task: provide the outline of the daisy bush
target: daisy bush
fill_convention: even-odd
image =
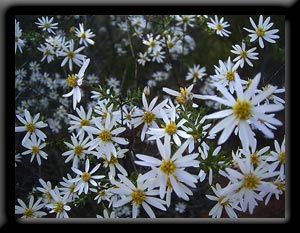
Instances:
[[[284,217],[285,180],[288,157],[285,151],[285,50],[284,17],[263,15],[240,16],[223,15],[15,15],[15,30],[15,210],[16,218],[94,218],[98,221],[104,218],[241,218],[246,216],[256,218],[260,211],[266,214],[262,217]],[[280,214],[276,216],[272,208],[274,201]]]

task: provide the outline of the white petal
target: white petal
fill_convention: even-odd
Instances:
[[[225,117],[233,113],[232,109],[225,109],[227,110],[222,110],[218,112],[213,113],[206,116],[204,117],[207,119],[216,119]]]
[[[142,201],[142,205],[145,210],[150,217],[151,218],[155,218],[155,215],[153,211],[148,204],[144,201],[143,203]]]

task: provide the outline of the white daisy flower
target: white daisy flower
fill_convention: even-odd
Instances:
[[[280,147],[280,145],[279,144],[277,140],[274,140],[275,151],[271,151],[271,154],[267,159],[268,162],[272,162],[272,164],[273,170],[274,170],[279,167],[279,171],[280,171],[279,177],[281,180],[285,179],[285,164],[286,160],[285,143],[285,136]]]
[[[93,126],[92,111],[94,109],[90,108],[88,109],[87,114],[85,111],[83,107],[81,105],[80,108],[76,108],[76,113],[77,111],[78,116],[72,115],[73,114],[68,114],[69,118],[71,118],[71,119],[69,123],[71,126],[67,129],[71,131],[72,131],[76,130],[77,132],[76,138],[77,137],[81,135],[84,135],[84,132],[86,132],[83,127],[84,126]],[[88,135],[91,139],[92,138],[92,134],[90,133],[88,133]]]
[[[128,149],[118,149],[117,151],[117,155],[116,157],[113,155],[110,156],[110,160],[107,159],[108,156],[102,154],[103,160],[104,158],[103,166],[107,168],[108,166],[109,168],[109,170],[108,175],[110,177],[115,177],[117,173],[116,170],[125,176],[128,176],[128,174],[125,168],[119,163],[119,159],[121,159],[125,157],[125,153],[129,151]],[[98,152],[97,154],[99,154]]]
[[[43,31],[48,31],[48,33],[51,33],[56,34],[54,30],[53,32],[53,29],[57,29],[58,27],[57,28],[58,23],[52,23],[52,22],[54,18],[52,17],[49,19],[47,15],[46,17],[38,18],[38,22],[35,22],[36,25],[38,25],[38,28],[42,28]]]
[[[266,99],[277,87],[273,87],[255,96],[257,86],[258,86],[261,77],[260,73],[255,76],[248,89],[244,91],[239,76],[236,76],[235,83],[235,90],[237,97],[235,98],[224,88],[219,89],[223,96],[223,97],[203,95],[204,96],[199,95],[198,98],[213,100],[222,104],[228,108],[212,114],[205,116],[206,119],[214,119],[225,118],[217,123],[209,132],[213,134],[223,131],[218,141],[218,145],[224,143],[230,136],[236,127],[235,135],[237,132],[244,149],[254,145],[255,141],[255,135],[250,126],[253,125],[267,136],[273,139],[274,135],[273,132],[260,122],[260,119],[265,119],[266,113],[283,110],[284,106],[276,104],[268,104],[260,105],[260,103]]]
[[[86,195],[88,193],[89,189],[89,184],[94,185],[92,186],[97,186],[95,179],[101,179],[105,177],[104,175],[91,175],[94,173],[98,170],[101,164],[100,163],[98,164],[89,172],[90,166],[90,160],[88,159],[86,159],[85,164],[85,168],[84,172],[83,172],[78,169],[74,167],[71,167],[71,169],[79,176],[71,180],[74,182],[75,182],[76,186],[74,190],[74,192],[77,192],[78,190],[78,195],[80,195],[83,191]]]
[[[256,205],[258,205],[257,200],[262,202],[263,196],[258,195],[262,191],[269,193],[272,192],[272,193],[276,192],[276,187],[267,179],[277,176],[280,172],[275,172],[270,170],[270,165],[266,162],[262,163],[255,167],[251,162],[250,156],[246,156],[245,158],[240,158],[240,156],[236,156],[236,163],[239,170],[235,170],[231,168],[225,168],[227,174],[226,176],[230,181],[227,187],[223,188],[222,195],[233,196],[239,200],[240,206],[244,213],[248,208],[251,215]]]
[[[112,188],[101,187],[100,190],[98,190],[93,188],[89,189],[93,192],[97,193],[96,198],[95,196],[94,200],[97,200],[97,204],[98,204],[105,200],[110,203],[111,203],[111,197],[116,194],[111,192]]]
[[[146,26],[146,19],[145,21],[144,16],[140,15],[142,16],[131,16],[127,18],[130,20],[132,26],[141,28],[145,28]]]
[[[119,92],[120,81],[116,78],[117,77],[111,76],[107,79],[106,80],[108,87],[113,89],[116,93],[120,93]]]
[[[177,21],[176,26],[178,26],[183,24],[183,31],[186,31],[187,27],[187,26],[194,27],[194,23],[196,19],[195,18],[196,15],[175,15],[175,20]]]
[[[24,124],[24,126],[19,126],[15,127],[15,132],[22,132],[27,131],[27,132],[22,141],[22,145],[28,140],[31,135],[35,135],[36,136],[43,141],[45,141],[45,137],[46,139],[47,137],[40,129],[45,127],[49,125],[48,124],[41,121],[38,121],[40,114],[41,113],[36,114],[32,119],[32,117],[30,113],[26,108],[24,111],[25,120],[21,116],[17,115],[16,116],[20,122]]]
[[[244,155],[245,156],[250,156],[251,163],[255,166],[257,166],[262,163],[265,162],[270,155],[269,152],[270,146],[266,146],[259,150],[257,150],[257,140],[255,140],[255,143],[249,148],[251,149],[247,148],[240,149],[240,152],[242,153],[237,153],[236,156],[233,152],[232,154],[233,158],[233,163],[237,163],[235,161],[235,157],[238,156]]]
[[[191,68],[189,68],[188,73],[185,79],[186,81],[193,80],[193,83],[195,83],[199,80],[200,80],[206,75],[205,70],[206,72],[206,68],[205,67],[201,67],[200,69],[200,65],[195,65]]]
[[[125,125],[130,129],[134,128],[133,127],[132,120],[132,116],[133,116],[136,109],[136,106],[133,107],[129,110],[128,108],[130,107],[124,105],[123,107],[122,105],[122,111],[123,121],[123,125]],[[144,89],[144,94],[145,92],[145,87]]]
[[[276,95],[274,94],[285,93],[285,88],[280,88],[276,89],[266,100],[266,102],[268,105],[270,101],[276,104],[283,104],[283,105],[285,104],[285,100],[284,99],[279,97]],[[261,89],[263,90],[267,90],[269,88],[273,86],[270,84],[268,84]],[[262,90],[258,90],[258,94],[260,91]]]
[[[154,39],[152,34],[147,34],[147,39],[143,39],[143,44],[147,45],[148,47],[148,53],[150,53],[157,49],[161,47],[161,43],[162,43],[160,39],[160,35],[157,35]]]
[[[54,60],[55,54],[56,56],[54,49],[50,44],[46,43],[44,44],[40,44],[40,47],[36,48],[43,53],[43,58],[41,60],[42,63],[46,58],[47,62],[48,63],[49,63]]]
[[[223,195],[222,193],[223,191],[220,185],[217,182],[216,187],[211,186],[211,187],[213,191],[216,196],[208,195],[205,196],[210,200],[214,201],[218,201],[217,202],[214,207],[210,210],[209,215],[210,216],[212,216],[212,218],[220,218],[222,214],[224,207],[227,214],[230,218],[238,218],[234,210],[235,209],[239,211],[241,211],[241,209],[238,205],[238,200],[235,196],[227,195]]]
[[[182,202],[179,202],[175,204],[175,211],[179,212],[181,214],[185,212],[187,207],[187,205],[186,204]]]
[[[163,145],[158,138],[156,142],[161,158],[162,156],[161,160],[152,156],[140,154],[135,155],[141,161],[135,161],[136,164],[143,166],[151,167],[150,171],[140,176],[139,181],[154,179],[153,185],[159,187],[160,198],[164,198],[167,188],[174,190],[177,196],[182,198],[185,200],[189,200],[188,194],[192,195],[192,192],[185,185],[195,188],[195,183],[197,183],[197,177],[183,170],[188,167],[199,167],[199,161],[195,160],[198,156],[198,153],[191,154],[183,156],[183,153],[188,146],[188,142],[183,143],[174,154],[171,154],[171,146],[170,141],[166,140]]]
[[[37,139],[35,134],[32,134],[30,139],[26,140],[23,145],[26,148],[30,150],[28,150],[23,152],[22,155],[32,154],[31,155],[30,163],[31,162],[32,162],[35,157],[37,161],[39,166],[41,166],[41,157],[46,160],[47,160],[47,158],[48,154],[41,150],[46,146],[46,143],[42,143],[41,145],[41,139]]]
[[[192,91],[194,85],[192,83],[187,89],[186,87],[184,88],[180,87],[180,92],[173,90],[169,88],[164,87],[162,90],[168,94],[176,97],[176,100],[178,104],[183,105],[192,105],[192,107],[197,107],[199,106],[194,103],[193,102],[193,97],[195,96],[193,92]]]
[[[251,24],[254,29],[254,30],[243,28],[245,30],[251,33],[250,35],[249,33],[250,39],[251,37],[250,42],[252,42],[258,39],[259,40],[259,44],[261,48],[264,48],[264,44],[263,40],[265,40],[271,43],[275,43],[277,42],[273,39],[278,39],[279,37],[278,35],[274,35],[280,30],[276,29],[269,30],[273,25],[275,23],[269,23],[270,21],[270,17],[267,17],[264,22],[262,14],[261,16],[260,14],[258,24],[257,26],[251,17],[249,17]]]
[[[79,52],[83,50],[85,47],[83,46],[75,50],[74,49],[74,41],[72,38],[69,42],[68,46],[64,46],[62,49],[62,51],[58,51],[56,56],[60,56],[65,57],[62,62],[61,65],[62,68],[68,61],[69,69],[71,72],[73,68],[73,63],[80,67],[83,63],[86,58],[86,55],[79,54]]]
[[[139,52],[138,55],[139,57],[137,61],[140,65],[145,66],[146,62],[149,62],[150,60],[149,56],[148,58],[148,54],[147,52],[143,53]]]
[[[154,49],[153,49],[152,53],[149,55],[152,56],[152,61],[154,62],[156,61],[158,63],[163,63],[163,62],[165,58],[165,51],[162,51],[162,47],[158,47]]]
[[[39,63],[35,61],[31,61],[29,64],[29,69],[33,72],[31,73],[35,73],[39,74],[41,67],[40,69],[40,64]]]
[[[256,47],[254,47],[250,49],[246,49],[246,45],[243,41],[241,46],[237,44],[232,46],[233,50],[229,50],[233,53],[237,55],[238,55],[233,61],[234,63],[235,61],[237,65],[238,63],[240,67],[243,68],[244,66],[245,61],[249,66],[253,67],[253,65],[250,59],[253,60],[258,60],[258,53],[254,52],[256,49]]]
[[[23,52],[22,49],[25,45],[25,40],[21,38],[22,34],[22,30],[19,25],[19,23],[15,18],[15,53],[16,53],[18,48],[21,53]]]
[[[46,215],[48,214],[39,210],[44,207],[44,204],[40,204],[40,203],[42,200],[42,198],[39,198],[34,204],[34,196],[32,195],[31,194],[30,199],[28,205],[28,206],[20,199],[18,198],[17,200],[20,206],[15,205],[15,214],[22,214],[22,217],[20,218],[39,218]]]
[[[50,181],[47,181],[47,183],[42,179],[40,177],[39,181],[42,186],[43,187],[37,187],[36,189],[44,194],[42,194],[43,196],[43,200],[44,204],[54,203],[53,202],[54,200],[50,192],[52,189],[52,185]]]
[[[156,122],[155,121],[156,118],[161,118],[160,113],[160,109],[164,107],[166,104],[168,100],[167,99],[163,101],[156,106],[155,105],[158,99],[158,97],[156,97],[151,101],[149,105],[148,104],[145,93],[142,93],[143,110],[139,109],[136,109],[132,116],[133,117],[132,122],[132,123],[135,128],[144,123],[144,125],[141,134],[141,139],[143,142],[145,138],[145,134],[149,127],[150,128],[158,128],[158,126]]]
[[[165,110],[161,109],[160,112],[162,118],[164,122],[163,128],[149,128],[149,131],[145,133],[153,136],[149,136],[148,140],[155,140],[164,137],[164,141],[169,141],[170,143],[171,139],[173,139],[176,145],[180,147],[181,143],[180,137],[181,137],[186,139],[192,136],[188,134],[185,131],[180,129],[181,127],[188,120],[182,119],[177,123],[175,118],[176,116],[176,108],[174,107],[170,109],[167,110],[170,114],[170,120],[165,111]]]
[[[126,21],[122,22],[120,22],[116,25],[120,28],[119,29],[125,32],[129,31],[128,30],[128,25]]]
[[[116,120],[117,123],[120,123],[120,115],[121,111],[120,110],[114,111],[113,107],[114,107],[112,102],[111,102],[109,98],[104,98],[106,99],[100,100],[97,103],[97,104],[94,109],[94,112],[98,114],[102,120],[103,125],[105,122],[105,120],[108,115],[115,120]]]
[[[272,183],[276,186],[276,192],[272,192],[262,191],[258,194],[263,197],[266,196],[265,203],[266,206],[269,202],[271,197],[274,195],[277,200],[279,200],[279,195],[282,195],[285,191],[285,179],[281,179],[279,175]]]
[[[152,196],[158,195],[159,191],[154,189],[149,186],[149,182],[142,182],[138,181],[136,186],[127,178],[120,174],[118,176],[121,182],[113,181],[111,183],[117,187],[111,190],[113,193],[118,194],[123,198],[113,203],[113,207],[119,207],[124,205],[130,202],[132,206],[132,218],[136,218],[138,214],[138,207],[142,206],[151,219],[156,217],[153,211],[150,206],[153,206],[161,210],[166,211],[165,205],[165,201]]]
[[[89,38],[95,37],[95,34],[90,30],[92,29],[84,30],[84,28],[83,24],[79,24],[79,29],[77,28],[75,28],[75,35],[80,38],[79,43],[80,44],[82,44],[83,43],[86,48],[88,45],[89,44],[93,45],[96,43],[91,39]]]
[[[67,211],[71,210],[71,208],[68,204],[67,206],[68,200],[67,202],[68,196],[69,195],[65,195],[62,197],[57,187],[55,187],[53,191],[52,189],[50,192],[54,200],[54,202],[45,206],[50,209],[51,209],[49,213],[56,213],[56,218],[69,218]]]
[[[74,74],[70,75],[69,73],[67,80],[67,85],[71,87],[73,89],[68,93],[61,96],[65,97],[69,97],[73,95],[73,109],[75,110],[77,103],[79,103],[81,100],[81,93],[80,86],[82,85],[84,73],[88,65],[89,65],[90,59],[88,59],[84,61],[84,62],[78,73],[79,74]]]
[[[72,165],[72,167],[78,168],[78,164],[80,160],[84,160],[85,159],[85,155],[90,153],[91,152],[87,150],[88,148],[87,143],[89,139],[88,137],[86,138],[85,139],[83,134],[79,135],[79,136],[78,140],[73,133],[71,137],[72,144],[68,142],[64,142],[67,147],[71,149],[70,150],[63,153],[62,156],[66,156],[67,157],[65,161],[65,163],[69,162],[69,161],[73,160]]]
[[[69,173],[68,172],[67,177],[68,178],[62,177],[63,181],[60,182],[60,185],[63,186],[59,188],[60,192],[60,194],[64,196],[67,195],[67,202],[73,202],[78,196],[77,192],[74,191],[74,190],[76,186],[73,180],[73,179]]]
[[[117,152],[114,143],[122,145],[126,145],[129,143],[124,138],[116,136],[118,135],[126,130],[126,128],[124,127],[116,127],[116,119],[114,118],[111,119],[111,116],[108,114],[105,119],[105,122],[103,126],[102,121],[102,119],[98,117],[97,118],[93,118],[94,124],[95,122],[95,127],[89,126],[83,126],[84,129],[88,132],[98,135],[98,136],[88,143],[87,146],[89,146],[89,151],[90,151],[97,147],[97,151],[101,154],[102,153],[106,155],[108,160],[110,160],[110,158],[111,154],[116,157],[117,157]]]
[[[219,67],[215,66],[215,69],[216,75],[209,76],[212,78],[213,85],[217,87],[218,89],[220,88],[224,88],[224,87],[228,88],[231,94],[235,91],[234,90],[235,81],[238,75],[237,71],[236,71],[239,65],[238,63],[235,64],[231,62],[231,58],[229,56],[227,62],[222,62],[224,61],[219,60]],[[246,81],[242,80],[241,79],[242,84],[246,83]]]
[[[224,17],[223,17],[219,20],[217,15],[215,15],[215,20],[210,17],[210,21],[212,22],[207,22],[208,27],[212,29],[216,32],[216,34],[222,37],[225,36],[225,37],[229,37],[229,33],[230,34],[232,33],[226,29],[224,29],[230,26],[230,24],[226,21],[224,21]]]

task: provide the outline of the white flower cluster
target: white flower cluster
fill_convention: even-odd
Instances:
[[[269,30],[273,25],[268,17],[259,16],[258,26],[249,18],[254,30],[244,28],[250,35],[237,44],[232,44],[227,52],[237,55],[233,60],[227,53],[225,62],[217,58],[218,65],[195,61],[191,55],[196,48],[193,30],[204,29],[200,32],[224,40],[232,34],[227,28],[231,25],[221,16],[183,15],[160,16],[161,22],[154,16],[131,15],[127,16],[111,16],[106,18],[110,23],[85,30],[89,21],[84,19],[97,16],[75,16],[39,17],[35,23],[38,27],[42,42],[32,49],[43,53],[39,64],[34,56],[21,66],[17,62],[15,73],[16,105],[16,134],[15,163],[16,170],[25,165],[23,155],[31,155],[30,162],[36,159],[41,177],[33,176],[33,183],[38,184],[29,195],[27,203],[20,198],[16,198],[15,213],[23,218],[36,218],[45,217],[68,218],[73,215],[73,210],[88,203],[94,205],[90,214],[100,222],[102,218],[143,217],[153,218],[188,214],[191,200],[202,196],[213,205],[206,215],[215,218],[225,217],[223,208],[230,218],[237,218],[240,211],[252,213],[262,200],[267,205],[273,196],[278,200],[285,190],[285,134],[279,141],[275,133],[283,124],[274,113],[284,110],[285,100],[281,96],[286,89],[268,84],[262,87],[262,72],[255,72],[252,78],[244,79],[244,71],[255,67],[265,47],[264,42],[276,43],[278,29]],[[26,47],[24,38],[29,36],[20,29],[19,21],[15,20],[15,49],[16,61],[26,54],[33,56]],[[74,22],[74,26],[69,29],[70,37],[61,28],[65,19]],[[108,42],[110,47],[108,53],[98,56],[97,51]],[[259,147],[261,137],[265,137],[270,146]],[[211,188],[203,193],[204,183]],[[49,167],[56,170],[46,176]],[[252,47],[257,39],[260,47]],[[180,63],[189,57],[190,62]],[[172,76],[181,76],[177,80]],[[56,71],[50,70],[53,65]],[[48,159],[47,164],[41,162]],[[112,28],[117,34],[111,33]],[[212,35],[211,30],[218,35]]]

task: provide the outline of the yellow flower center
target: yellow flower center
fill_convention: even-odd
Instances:
[[[129,113],[125,115],[125,119],[130,120],[131,118],[131,113],[130,115]]]
[[[104,142],[112,141],[111,140],[112,137],[110,131],[106,130],[104,130],[98,135],[98,139],[99,138]]]
[[[105,190],[100,190],[98,193],[98,195],[102,197],[105,196],[106,192]]]
[[[31,122],[29,124],[28,122],[25,126],[27,131],[32,133],[32,131],[33,133],[35,129],[35,125]]]
[[[216,30],[222,30],[223,28],[223,26],[222,25],[218,23],[216,26]]]
[[[188,16],[184,16],[183,18],[183,22],[186,23],[188,23],[190,20]]]
[[[80,37],[84,39],[86,38],[86,34],[84,32],[80,34]]]
[[[190,92],[185,88],[180,87],[180,95],[176,97],[176,101],[181,105],[185,105],[187,103],[192,100],[193,96],[193,93]]]
[[[76,186],[77,185],[73,184],[71,186],[70,184],[69,191],[71,193],[73,193]]]
[[[140,25],[142,23],[140,19],[137,19],[136,24],[136,25]]]
[[[81,176],[82,180],[86,182],[90,180],[91,176],[89,173],[85,172],[83,172]]]
[[[59,213],[61,213],[63,210],[63,206],[64,206],[62,202],[60,201],[59,201],[55,202],[54,206],[55,204],[54,212]]]
[[[83,147],[80,145],[78,145],[74,147],[74,153],[76,156],[80,156],[81,155],[83,151]]]
[[[250,159],[252,164],[258,164],[259,162],[259,157],[256,153],[252,153],[254,154],[251,154]]]
[[[177,129],[177,126],[174,121],[172,121],[163,128],[165,128],[165,132],[169,134],[170,135],[174,135],[172,134],[176,133]]]
[[[152,41],[149,43],[149,47],[150,47],[152,48],[156,46],[156,42],[154,41]]]
[[[160,166],[160,170],[164,173],[168,175],[173,174],[174,170],[175,172],[176,167],[175,163],[169,159],[165,160],[163,160]]]
[[[250,117],[251,113],[252,106],[250,101],[237,99],[237,101],[233,106],[233,113],[237,119],[242,120],[246,120]]]
[[[51,23],[45,22],[44,25],[45,28],[50,28],[51,25],[49,24]]]
[[[194,72],[193,74],[193,78],[198,78],[199,77],[199,73],[198,72]]]
[[[247,90],[248,89],[252,82],[252,79],[250,78],[249,77],[245,86]]]
[[[32,146],[31,150],[32,154],[38,154],[39,152],[39,148],[35,146]]]
[[[78,79],[76,75],[72,74],[72,75],[69,74],[67,78],[67,85],[71,87],[73,87],[77,86],[77,79]]]
[[[149,124],[153,122],[155,118],[155,115],[150,111],[146,111],[143,116],[142,118],[143,122]]]
[[[87,119],[82,119],[80,122],[80,127],[85,126],[86,126],[90,125],[90,121]]]
[[[243,187],[248,189],[252,189],[252,190],[257,188],[260,183],[260,178],[253,174],[246,174],[244,177],[243,185],[242,185]]]
[[[248,51],[246,49],[244,52],[243,50],[240,54],[241,58],[243,58],[247,57],[247,55]]]
[[[44,55],[47,56],[51,54],[50,50],[47,49],[44,51]]]
[[[234,81],[235,80],[235,76],[234,73],[236,72],[231,71],[227,71],[226,75],[226,79],[229,81]]]
[[[139,189],[136,189],[130,194],[132,198],[132,203],[136,205],[138,205],[142,204],[142,203],[145,199],[145,195],[144,191],[143,191]]]
[[[220,196],[217,201],[218,201],[219,204],[223,207],[227,206],[229,203],[228,201],[222,202],[226,196],[222,195],[224,196]]]
[[[168,41],[170,42],[167,42],[167,47],[170,49],[174,47],[174,43],[172,41]]]
[[[285,159],[286,155],[285,152],[280,152],[282,153],[279,153],[278,160],[281,162],[279,163],[285,164]]]
[[[106,110],[104,113],[103,111],[102,118],[105,119],[107,117],[108,113]]]
[[[69,51],[67,54],[67,56],[70,60],[71,59],[75,57],[75,53],[73,51]]]
[[[265,30],[261,27],[257,27],[256,32],[256,33],[259,37],[263,37],[265,34]]]
[[[199,136],[195,133],[193,134],[192,135],[192,136],[195,142],[199,139]]]
[[[49,191],[46,191],[43,195],[46,199],[51,200],[53,199],[52,196]]]
[[[280,181],[276,181],[278,182],[275,182],[276,188],[281,191],[284,191],[285,189],[285,183]]]
[[[118,163],[118,159],[114,156],[113,157],[112,153],[109,161],[106,159],[105,159],[108,164],[112,164],[113,165]]]
[[[30,208],[26,208],[23,214],[26,218],[29,218],[33,216],[33,210]]]

